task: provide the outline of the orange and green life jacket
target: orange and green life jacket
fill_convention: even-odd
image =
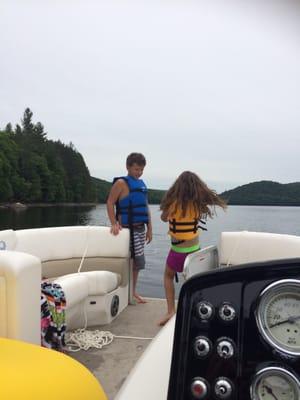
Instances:
[[[169,233],[171,237],[177,240],[182,241],[186,241],[191,240],[199,236],[198,228],[205,230],[207,230],[199,225],[200,222],[205,223],[204,221],[200,220],[200,216],[197,213],[192,206],[187,206],[186,214],[183,218],[182,214],[182,210],[179,206],[175,212],[175,204],[171,209],[168,220],[169,224]]]

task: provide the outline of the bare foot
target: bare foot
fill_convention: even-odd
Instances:
[[[136,293],[134,294],[133,295],[133,296],[137,302],[137,303],[142,304],[144,304],[148,302],[138,294]]]
[[[175,316],[175,312],[171,312],[171,313],[166,314],[164,318],[159,321],[158,324],[160,326],[164,326],[173,316],[174,314]]]

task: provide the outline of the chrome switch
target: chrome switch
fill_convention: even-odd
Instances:
[[[197,357],[203,358],[207,356],[210,352],[212,348],[212,346],[211,341],[207,338],[203,336],[198,336],[200,337],[196,337],[194,343],[194,350]]]
[[[215,396],[219,399],[230,399],[231,396],[233,391],[233,387],[231,381],[228,379],[223,377],[219,377],[221,378],[218,378],[215,384],[214,390],[215,392]]]
[[[232,321],[236,316],[236,312],[234,308],[231,304],[227,303],[223,303],[219,310],[219,315],[222,320],[227,322],[228,321]]]
[[[226,359],[231,358],[234,354],[234,346],[232,341],[228,338],[222,338],[224,339],[220,339],[217,344],[217,352],[220,357]]]
[[[208,302],[206,301],[202,301],[197,304],[197,308],[198,314],[201,320],[208,320],[212,317],[213,313],[213,306]]]

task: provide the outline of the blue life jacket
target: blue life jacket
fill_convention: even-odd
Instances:
[[[147,196],[147,188],[144,182],[140,179],[136,179],[130,176],[114,177],[113,184],[116,180],[121,179],[125,180],[128,186],[129,190],[129,194],[125,197],[118,201],[117,206],[117,218],[119,214],[121,217],[121,224],[129,226],[132,224],[143,223],[148,223],[149,219],[148,217]]]

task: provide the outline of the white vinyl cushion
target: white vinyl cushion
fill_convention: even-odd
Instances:
[[[6,297],[5,301],[6,307],[6,334],[9,338],[27,341],[36,344],[40,344],[40,321],[41,269],[41,264],[39,259],[29,254],[10,251],[0,251],[0,276],[5,279],[5,285]],[[0,318],[1,324],[5,322]]]
[[[110,234],[110,227],[90,226],[70,226],[66,227],[45,228],[20,230],[15,232],[17,239],[15,250],[29,253],[38,257],[43,261],[76,258],[80,258],[85,254],[86,257],[120,257],[124,258],[129,257],[129,229],[122,229],[118,235]]]
[[[54,284],[55,283],[59,284],[62,288],[65,294],[67,307],[71,307],[82,301],[89,296],[99,296],[104,295],[114,290],[119,286],[121,279],[120,275],[109,271],[90,271],[84,272],[71,274],[62,276],[54,280]]]
[[[53,283],[56,283],[60,285],[65,295],[67,308],[75,305],[84,300],[88,295],[88,278],[80,273],[78,274],[71,274],[62,276],[54,280]]]
[[[88,271],[86,272],[82,272],[88,279],[88,291],[90,296],[99,295],[104,295],[116,289],[120,285],[121,281],[121,275],[117,274],[110,271]]]
[[[17,240],[15,231],[11,230],[3,230],[1,231],[0,232],[0,250],[14,250],[16,245],[16,242]]]
[[[291,235],[276,234],[270,233],[242,231],[244,232],[223,232],[221,235],[221,239],[219,257],[221,265],[235,265],[253,262],[268,261],[278,259],[293,258],[300,257],[300,237]]]

